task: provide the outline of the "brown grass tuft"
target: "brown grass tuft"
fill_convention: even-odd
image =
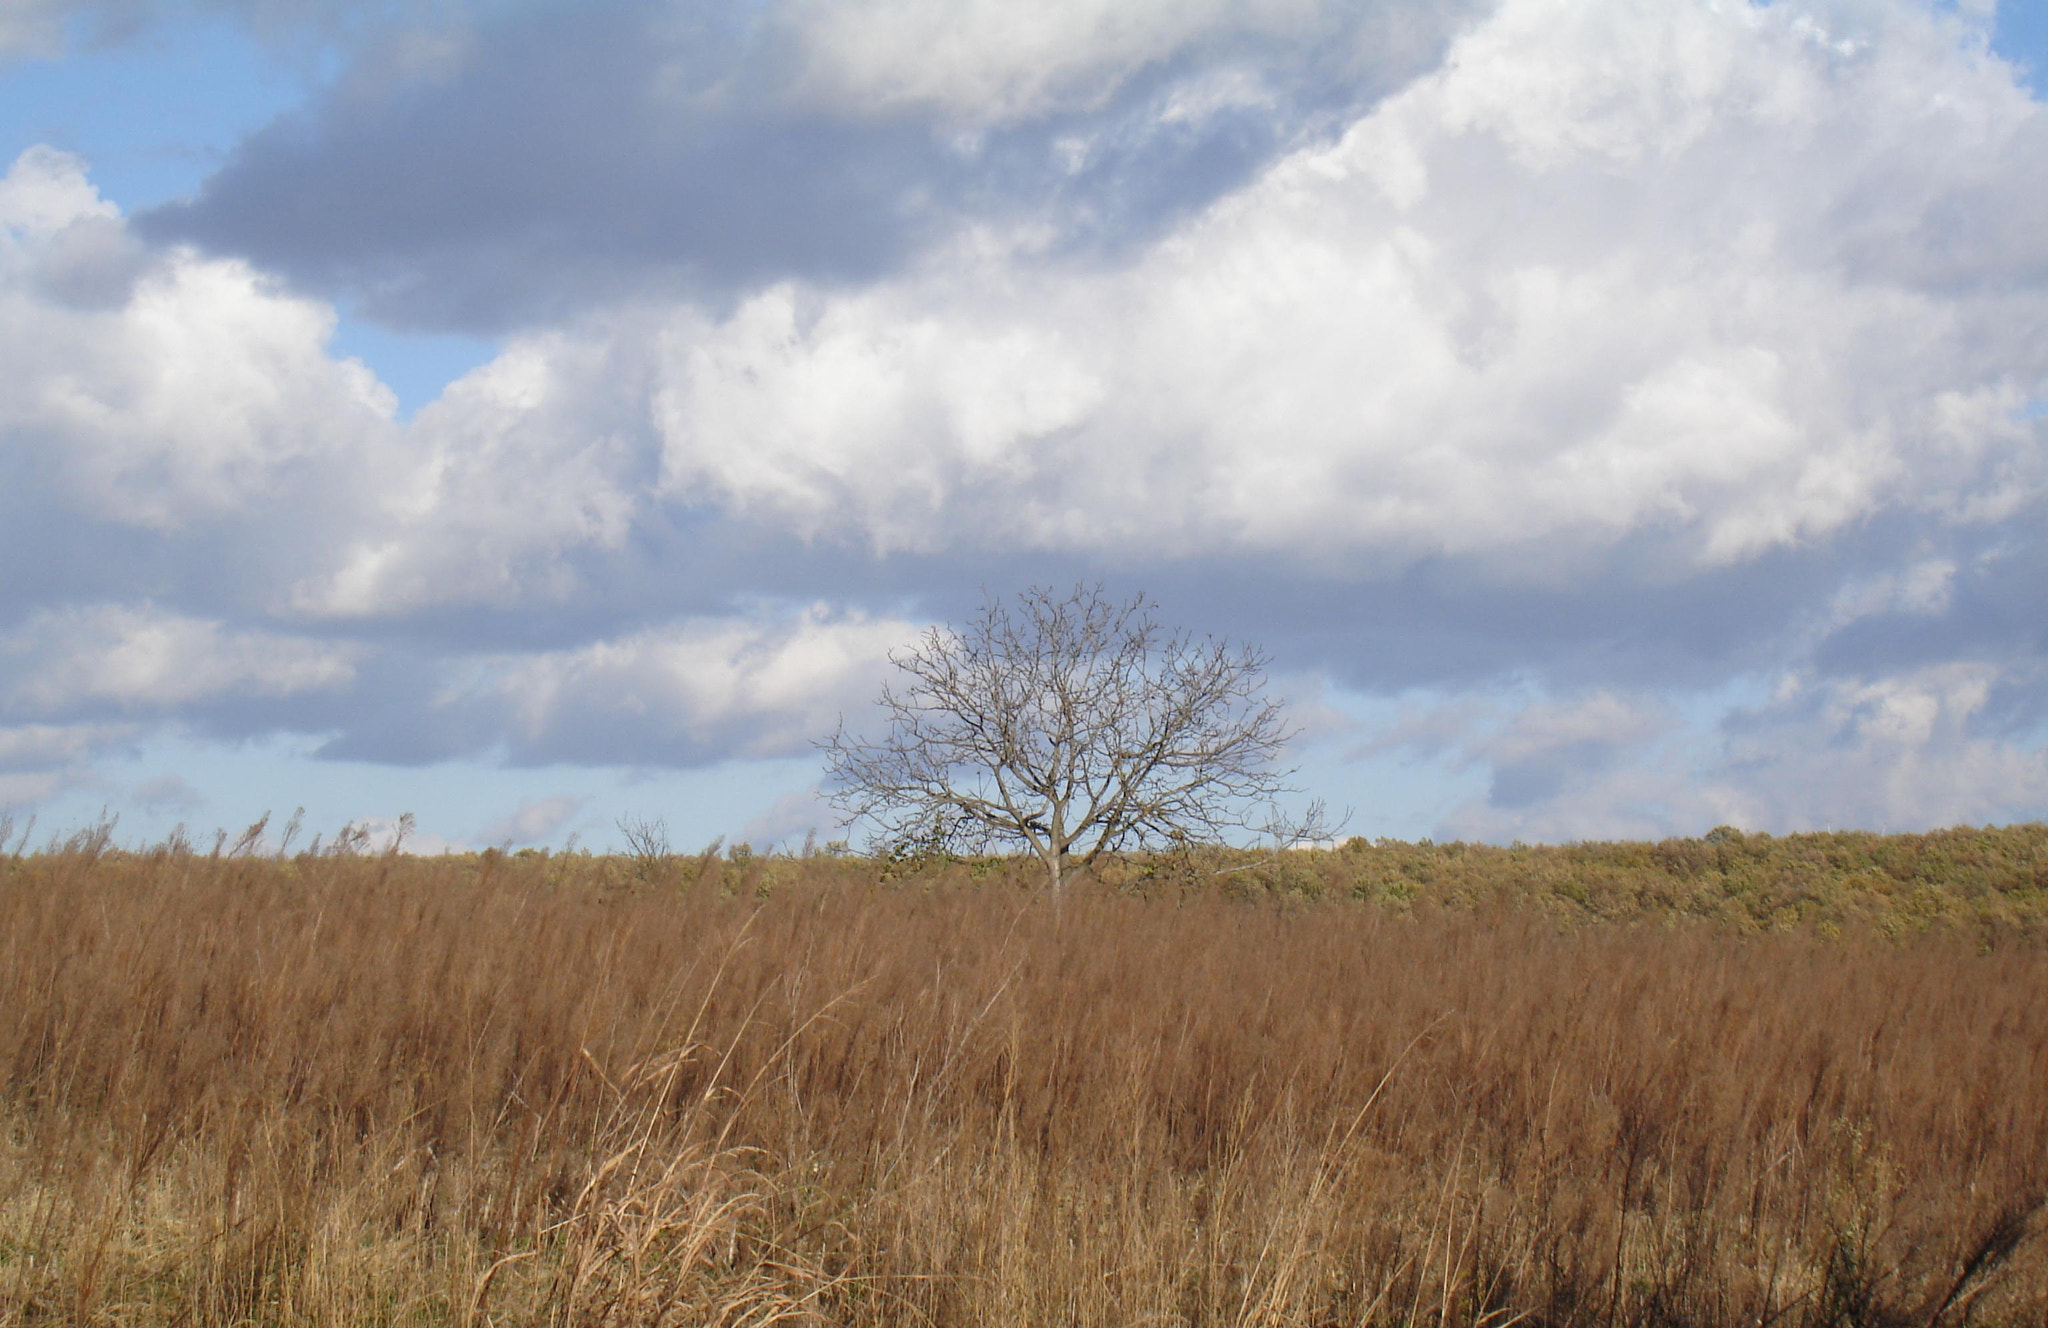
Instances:
[[[1337,873],[1378,871],[1371,847],[1305,858],[1286,870],[1319,888],[1080,889],[1055,907],[1006,864],[942,864],[889,884],[853,860],[313,857],[122,854],[98,844],[0,862],[0,1324],[1075,1324],[1846,1325],[2041,1324],[2048,1311],[2048,950],[2029,928],[1847,926],[1770,931],[1683,909],[1595,926],[1481,890],[1458,906],[1343,886]]]

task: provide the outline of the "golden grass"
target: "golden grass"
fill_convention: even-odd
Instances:
[[[1549,884],[1467,892],[1464,908],[1358,886],[1393,848],[1305,855],[1257,888],[1080,889],[1058,904],[1028,891],[1023,868],[955,865],[888,882],[854,859],[690,858],[653,863],[557,856],[235,858],[83,848],[0,861],[0,1324],[1157,1324],[2040,1325],[2048,1315],[2048,950],[2027,925],[1987,929],[1977,908],[1952,927],[1768,931],[1716,914],[1566,926]]]

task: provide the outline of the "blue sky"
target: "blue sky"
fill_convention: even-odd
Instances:
[[[1272,3],[933,4],[925,0],[375,6],[247,0],[32,0],[0,28],[0,541],[0,806],[59,830],[110,809],[135,839],[305,808],[313,828],[416,812],[429,844],[611,842],[619,816],[664,816],[679,842],[831,834],[809,739],[866,715],[889,649],[995,591],[1084,578],[1154,595],[1175,622],[1264,644],[1301,726],[1302,781],[1376,835],[1537,839],[2040,819],[2047,807],[2048,193],[2048,6],[1880,0]]]

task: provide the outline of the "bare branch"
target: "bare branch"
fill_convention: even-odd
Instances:
[[[990,596],[973,619],[958,630],[931,629],[914,645],[891,656],[902,677],[878,697],[886,723],[881,737],[867,741],[840,730],[824,743],[833,802],[852,820],[869,822],[885,844],[933,845],[935,836],[955,851],[1024,848],[1044,862],[1054,890],[1106,853],[1197,843],[1222,844],[1252,836],[1287,838],[1271,810],[1293,790],[1280,763],[1293,736],[1279,704],[1264,695],[1268,658],[1256,649],[1162,629],[1144,595],[1116,603],[1084,584],[1065,594],[1034,587],[1010,602]]]

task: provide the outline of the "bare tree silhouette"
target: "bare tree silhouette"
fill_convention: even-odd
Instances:
[[[990,596],[964,628],[932,628],[913,646],[891,655],[903,679],[880,693],[887,731],[872,740],[851,736],[844,722],[826,743],[830,797],[852,820],[872,824],[885,849],[1027,850],[1043,863],[1054,892],[1109,852],[1231,842],[1253,834],[1283,845],[1324,837],[1323,807],[1316,802],[1300,820],[1288,820],[1278,810],[1295,770],[1279,766],[1292,736],[1279,702],[1265,696],[1268,657],[1256,648],[1162,628],[1143,594],[1121,603],[1106,599],[1100,586],[1079,585],[1067,594],[1034,587],[1009,602]]]

